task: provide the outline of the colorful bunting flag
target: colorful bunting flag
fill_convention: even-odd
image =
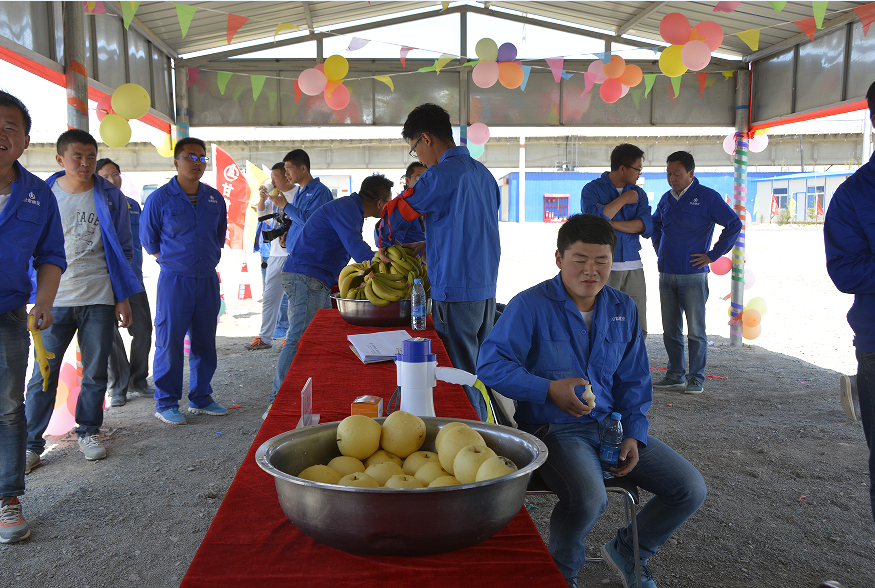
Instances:
[[[191,87],[191,86],[197,82],[198,77],[200,70],[196,68],[187,68],[188,79],[187,84],[187,88]]]
[[[782,1],[774,0],[768,0],[768,4],[777,12],[780,13],[786,5],[786,0]]]
[[[222,95],[224,95],[226,87],[228,82],[231,78],[233,74],[229,72],[217,72],[217,80],[218,86]]]
[[[571,78],[574,74],[573,73],[569,73],[567,72],[563,69],[561,73],[561,78],[567,80]]]
[[[645,83],[645,91],[644,96],[647,97],[653,86],[656,78],[656,74],[644,74],[643,78]]]
[[[435,71],[437,63],[437,59],[433,65],[419,68],[418,68],[417,72],[428,72]]]
[[[815,17],[807,17],[809,18],[798,20],[793,22],[801,31],[813,41],[815,33],[817,28],[815,20]]]
[[[828,1],[813,1],[812,3],[813,13],[816,24],[817,29],[823,29],[823,22],[825,15],[828,3]]]
[[[449,1],[441,1],[442,8],[440,12],[442,12],[448,8],[450,3]]]
[[[585,86],[584,90],[581,95],[583,95],[591,91],[595,84],[596,75],[589,72],[584,73]]]
[[[251,82],[253,95],[253,100],[256,101],[262,90],[266,80],[266,75],[250,75]]]
[[[274,42],[276,42],[276,38],[281,32],[286,31],[294,30],[295,31],[301,31],[300,27],[294,24],[286,23],[279,23],[276,28],[275,32],[273,36],[274,38]]]
[[[734,12],[740,3],[740,1],[719,1],[713,9],[713,12],[722,12],[729,13]]]
[[[875,21],[875,3],[871,3],[865,5],[853,8],[860,20],[863,28],[864,36],[867,36],[870,25]]]
[[[674,92],[674,98],[676,99],[679,95],[680,88],[681,84],[681,76],[670,77],[671,84]]]
[[[389,87],[392,92],[394,92],[394,85],[393,81],[390,76],[386,75],[380,75],[378,76],[373,76],[373,78],[385,84]]]
[[[367,45],[371,40],[355,37],[353,37],[350,42],[347,48],[348,51],[355,51],[360,49]]]
[[[131,23],[140,4],[140,0],[131,1],[123,0],[120,3],[123,13],[123,24],[125,29],[128,30]]]
[[[553,58],[546,58],[545,60],[550,68],[556,83],[560,83],[561,76],[563,69],[564,57],[555,57]]]
[[[294,89],[295,103],[297,104],[301,98],[303,94],[299,86],[298,79],[295,79],[293,83]]]
[[[724,77],[724,80],[727,80],[733,77],[735,73],[733,70],[725,70],[721,72]]]
[[[601,62],[605,64],[609,64],[611,60],[611,52],[604,52],[602,53],[593,53],[593,55],[597,57]]]
[[[524,78],[522,84],[521,83],[520,88],[524,93],[532,67],[533,66],[521,65],[524,74]]]
[[[640,104],[641,98],[644,92],[644,90],[639,87],[631,89],[630,93],[632,97],[636,110],[640,109]]]
[[[760,32],[760,28],[742,31],[735,34],[750,47],[753,51],[757,51],[759,42]]]
[[[703,96],[706,85],[708,73],[706,72],[697,72],[696,74],[700,87],[700,96]]]
[[[405,46],[400,49],[400,59],[403,68],[406,68],[406,62],[407,54],[415,48]]]
[[[94,15],[97,14],[107,14],[103,1],[99,0],[85,0],[85,9],[86,13]]]
[[[443,67],[451,61],[457,58],[455,55],[444,53],[436,60],[435,65],[435,70],[438,75]]]
[[[182,35],[182,38],[185,38],[194,15],[197,10],[197,7],[184,5],[179,3],[174,3]]]
[[[232,39],[239,30],[250,18],[242,16],[228,14],[228,18],[226,35],[228,44],[232,44]]]

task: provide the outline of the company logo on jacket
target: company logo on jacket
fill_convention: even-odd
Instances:
[[[626,321],[626,317],[624,316],[616,316],[611,318],[611,322],[620,321]]]
[[[33,192],[30,192],[26,198],[25,198],[24,202],[29,204],[33,204],[37,206],[41,206],[41,204]]]
[[[698,198],[694,198],[690,203],[692,205],[697,206],[699,205],[698,200]]]

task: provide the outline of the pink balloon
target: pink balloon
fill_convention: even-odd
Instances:
[[[587,71],[595,76],[594,80],[596,84],[600,84],[604,82],[608,77],[604,74],[603,69],[603,65],[600,60],[596,60],[590,64]]]
[[[621,98],[626,96],[628,93],[630,88],[631,87],[627,86],[621,82],[622,86],[622,89]]]
[[[490,139],[490,132],[488,126],[482,122],[478,122],[469,126],[467,130],[467,136],[468,142],[477,145],[483,145]]]
[[[111,104],[112,95],[108,94],[103,97],[97,101],[96,107],[95,107],[97,116],[99,121],[102,121],[106,114],[114,114]]]
[[[756,279],[754,272],[750,268],[745,268],[744,275],[744,289],[749,290],[755,285]]]
[[[341,110],[349,104],[350,100],[350,94],[347,88],[342,84],[338,84],[332,91],[330,96],[326,94],[325,99],[326,104],[334,110]]]
[[[704,41],[709,47],[711,51],[716,51],[723,42],[724,34],[720,25],[713,21],[704,21],[695,26],[694,29],[696,36]]]
[[[731,270],[732,266],[732,262],[730,258],[724,256],[719,258],[710,264],[710,268],[713,273],[717,275],[723,275],[727,273]]]
[[[65,434],[71,430],[75,425],[75,418],[70,412],[66,404],[64,404],[53,411],[48,425],[44,434],[55,436],[60,436]],[[76,391],[78,397],[78,388]]]
[[[618,79],[606,79],[602,84],[600,88],[600,97],[607,103],[614,103],[622,97],[623,85]]]
[[[492,86],[498,81],[499,71],[498,63],[495,61],[482,61],[475,66],[472,75],[472,81],[479,87],[484,88],[488,88]]]
[[[727,136],[723,141],[723,148],[725,152],[729,155],[733,155],[735,151],[735,133],[727,135]]]
[[[766,149],[769,143],[768,135],[757,135],[749,140],[749,151],[756,153],[761,152]]]
[[[674,45],[684,45],[690,38],[691,28],[690,23],[686,16],[678,12],[674,12],[666,15],[660,22],[659,31],[662,38],[667,42]]]
[[[325,88],[328,80],[322,72],[314,68],[310,68],[302,72],[298,79],[298,84],[301,91],[305,94],[312,96],[320,94]]]
[[[681,53],[681,58],[682,62],[689,70],[698,71],[707,66],[711,58],[710,47],[704,41],[692,40],[684,44]]]

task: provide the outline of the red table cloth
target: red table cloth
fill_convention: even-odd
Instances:
[[[299,342],[296,356],[268,417],[247,454],[180,586],[208,588],[257,586],[261,588],[299,586],[309,588],[416,586],[420,588],[453,586],[502,587],[563,587],[567,585],[555,566],[525,508],[499,533],[478,545],[451,553],[418,557],[399,557],[350,554],[316,542],[298,530],[286,517],[279,504],[273,477],[259,468],[253,458],[258,447],[272,437],[294,428],[300,418],[300,392],[309,377],[313,378],[313,414],[320,414],[320,423],[340,420],[349,415],[351,402],[359,395],[370,394],[384,397],[384,412],[397,381],[394,362],[364,365],[349,348],[346,335],[392,329],[361,327],[347,324],[333,308],[319,311]],[[434,390],[434,402],[437,416],[477,419],[462,387],[439,382]],[[416,335],[430,338],[439,365],[452,365],[429,319],[428,329]]]

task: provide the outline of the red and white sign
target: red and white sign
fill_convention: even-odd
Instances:
[[[214,168],[216,172],[216,188],[228,202],[227,205],[228,227],[226,243],[232,249],[243,249],[243,240],[245,225],[246,211],[250,196],[250,187],[233,158],[221,148],[213,144],[213,154]]]

